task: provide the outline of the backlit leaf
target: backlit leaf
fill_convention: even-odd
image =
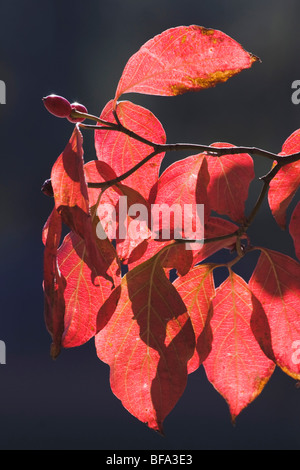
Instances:
[[[245,218],[245,202],[248,198],[249,185],[255,176],[254,169],[254,163],[252,157],[247,154],[239,154],[235,155],[227,155],[218,157],[206,156],[208,164],[208,169],[210,176],[210,182],[208,186],[208,196],[211,209],[220,214],[229,216],[233,221],[242,222]],[[233,145],[226,143],[216,143],[211,146],[224,148],[229,147],[233,147]]]
[[[266,329],[271,331],[269,335],[267,330],[265,334],[261,334],[261,347],[265,350],[271,350],[277,364],[288,374],[298,380],[300,379],[300,361],[295,360],[295,342],[300,341],[300,264],[291,258],[283,254],[270,250],[259,248],[262,252],[249,284],[250,289],[261,303],[267,319],[268,324]]]
[[[122,133],[113,131],[100,130],[95,132],[95,146],[98,159],[106,163],[112,167],[117,176],[123,175],[146,157],[153,151],[153,147],[138,141]],[[120,121],[125,127],[151,142],[162,144],[166,144],[166,136],[163,127],[157,118],[148,110],[129,101],[123,101],[118,103],[117,110],[118,117]],[[140,192],[146,200],[149,198],[150,193],[158,178],[161,162],[164,156],[164,152],[155,156],[132,175],[124,180],[124,184],[133,188]],[[113,114],[113,103],[111,100],[106,106],[101,114],[101,118],[109,122],[115,122]]]
[[[210,214],[210,209],[207,194],[207,188],[209,181],[209,176],[206,159],[204,155],[195,155],[176,162],[167,168],[160,177],[157,184],[157,193],[152,211],[152,215],[153,223],[152,230],[158,233],[163,230],[167,233],[175,231],[175,238],[188,238],[193,239],[194,234],[199,233],[195,239],[202,239],[203,235],[204,225]],[[197,205],[203,205],[203,213],[199,212]],[[172,219],[169,215],[175,214]]]
[[[56,209],[62,217],[63,222],[84,240],[90,258],[92,258],[98,274],[112,281],[111,277],[106,272],[108,268],[107,261],[102,255],[98,248],[96,232],[90,212],[88,192],[84,171],[82,136],[77,125],[65,150],[59,157],[53,166],[51,174],[51,179],[54,195]]]
[[[268,199],[273,216],[281,228],[286,229],[286,212],[300,185],[300,161],[289,164],[280,169],[276,176],[272,180],[270,184]],[[300,151],[300,129],[292,134],[283,145],[282,152],[280,155],[291,155]]]
[[[191,323],[184,304],[176,290],[167,278],[161,266],[159,255],[149,261],[140,265],[125,276],[122,281],[120,288],[116,289],[100,311],[98,319],[99,332],[96,337],[96,345],[99,358],[110,365],[110,379],[112,391],[122,402],[125,408],[142,422],[147,423],[149,427],[161,432],[164,419],[174,407],[185,389],[187,378],[187,363],[194,353],[195,343],[195,338]],[[114,313],[108,313],[112,308]]]
[[[124,70],[117,88],[115,102],[122,94],[131,92],[155,95],[173,96],[182,94],[188,91],[195,91],[215,86],[218,82],[224,82],[241,71],[250,67],[258,58],[247,52],[238,43],[222,32],[194,25],[189,26],[182,26],[170,29],[153,38],[143,45],[139,51],[130,58]]]
[[[295,251],[296,251],[296,255],[300,261],[300,203],[298,203],[292,215],[289,230],[292,237],[294,241]]]
[[[64,332],[62,342],[63,347],[68,348],[80,346],[92,338],[96,333],[96,328],[97,316],[100,308],[111,294],[112,290],[112,283],[98,274],[92,260],[89,256],[83,239],[73,233],[71,233],[66,236],[64,241],[58,251],[58,265],[60,270],[66,281],[66,286],[64,292],[65,307],[64,326]],[[117,274],[118,266],[115,260],[110,267],[109,272],[114,281],[115,286],[119,283]]]
[[[198,243],[189,243],[189,250],[186,249],[186,244],[177,244],[173,247],[173,240],[165,241],[157,241],[151,238],[146,240],[133,250],[128,261],[130,268],[136,267],[140,263],[146,261],[157,254],[163,247],[168,246],[170,247],[164,258],[164,267],[173,268],[178,270],[178,274],[182,275],[186,275],[190,268],[194,265],[201,262],[220,250],[224,248],[231,248],[237,240],[237,235],[231,237],[222,239],[218,241],[207,242],[200,249]],[[232,234],[238,230],[238,226],[228,221],[215,217],[210,217],[204,227],[204,237],[206,241]]]
[[[213,314],[210,323],[212,334],[211,352],[204,362],[205,371],[209,380],[228,403],[233,421],[245,407],[249,405],[261,392],[274,371],[274,363],[264,355],[251,329],[251,318],[256,307],[256,303],[245,281],[231,270],[229,277],[217,290],[215,299],[213,301]]]
[[[51,356],[55,359],[59,355],[62,344],[62,337],[64,329],[64,317],[65,313],[64,292],[66,283],[58,267],[57,258],[57,251],[60,241],[62,229],[62,223],[61,218],[55,208],[46,223],[43,230],[43,242],[45,246],[44,253],[44,280],[43,284],[44,294],[44,314],[46,326],[52,338],[53,342],[51,346]]]
[[[126,263],[132,252],[144,239],[148,238],[151,234],[149,227],[149,218],[151,211],[148,203],[139,192],[121,183],[118,183],[106,189],[99,200],[101,189],[88,188],[90,203],[97,205],[96,212],[104,230],[110,240],[115,240],[116,244],[116,251],[121,262]],[[84,168],[87,180],[92,183],[112,180],[115,178],[113,170],[106,163],[99,161],[91,161],[86,164]],[[146,212],[145,217],[142,212]]]
[[[209,348],[210,345],[207,336],[203,339],[202,335],[208,318],[212,300],[215,295],[215,288],[213,274],[213,270],[211,265],[202,265],[196,267],[189,271],[187,275],[179,278],[173,284],[180,295],[185,304],[192,322],[193,327],[196,339],[196,348],[194,356],[190,360],[188,364],[188,373],[192,373],[199,367],[210,351]]]

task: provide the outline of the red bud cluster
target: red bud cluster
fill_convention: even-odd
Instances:
[[[72,116],[72,112],[75,111],[86,114],[88,112],[86,107],[78,103],[74,103],[72,104],[66,99],[64,97],[52,94],[42,99],[47,110],[52,114],[57,117],[62,118],[67,118],[70,122],[75,123],[82,122],[86,119],[82,118],[77,118]]]

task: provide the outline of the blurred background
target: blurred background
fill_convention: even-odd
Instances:
[[[189,141],[207,144],[219,141],[259,147],[279,153],[286,138],[300,126],[300,106],[293,105],[291,100],[293,80],[300,80],[300,33],[299,26],[300,4],[298,0],[226,0],[141,0],[85,0],[25,0],[1,1],[0,56],[0,79],[6,83],[6,105],[0,105],[0,136],[1,172],[0,199],[1,211],[0,226],[1,254],[0,273],[1,291],[0,340],[5,341],[7,349],[7,366],[0,366],[0,449],[105,449],[109,450],[160,449],[300,449],[300,391],[293,380],[277,370],[260,397],[240,415],[234,428],[231,424],[227,405],[208,382],[202,369],[191,375],[184,395],[165,423],[166,438],[158,436],[130,415],[110,391],[108,367],[97,359],[93,341],[78,349],[64,351],[55,363],[49,357],[50,338],[44,326],[43,315],[41,230],[54,202],[39,191],[42,183],[49,177],[52,165],[67,143],[73,128],[67,121],[56,119],[44,110],[41,97],[54,93],[85,104],[91,113],[98,115],[112,97],[126,62],[148,39],[171,27],[194,24],[222,30],[262,59],[261,63],[213,89],[172,98],[131,95],[125,97],[152,110],[164,125],[169,143]],[[250,233],[252,242],[295,256],[290,236],[278,228],[264,205]],[[239,264],[236,271],[248,280],[256,260],[255,256]],[[95,158],[92,134],[85,133],[85,152],[87,160]],[[261,176],[267,172],[270,164],[255,158],[257,175]],[[251,186],[249,207],[255,200],[260,186],[256,183]],[[173,154],[166,159],[165,166],[175,160]],[[296,206],[294,201],[288,213]]]

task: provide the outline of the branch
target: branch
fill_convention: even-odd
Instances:
[[[175,144],[171,144],[161,145],[161,147],[165,152],[170,151],[193,150],[197,150],[203,152],[207,152],[209,155],[219,157],[219,156],[241,154],[246,153],[251,154],[255,154],[269,159],[278,161],[281,157],[276,154],[254,147],[231,147],[225,148],[215,147],[204,145],[198,144],[180,143]],[[299,156],[300,159],[300,153]]]
[[[112,180],[98,183],[87,183],[88,187],[92,189],[107,188],[121,182],[125,179],[132,175],[134,173],[141,167],[160,152],[156,150],[155,150],[140,162],[132,168],[122,175],[119,176]]]
[[[145,138],[142,137],[130,130],[126,128],[121,124],[109,123],[108,121],[105,125],[101,126],[90,125],[84,124],[80,124],[80,128],[92,130],[96,131],[101,130],[107,130],[111,131],[120,132],[136,140],[149,146],[149,147],[153,147],[156,150],[160,150],[156,153],[161,153],[165,151],[163,148],[164,147],[163,145],[154,143]]]
[[[120,123],[119,118],[117,123],[112,123],[101,120],[95,117],[103,126],[94,125],[80,124],[80,128],[98,131],[96,130],[106,130],[124,133],[126,135],[155,149],[157,153],[181,151],[186,150],[194,150],[200,152],[205,152],[212,156],[218,157],[227,155],[248,154],[260,156],[279,163],[283,166],[300,160],[300,152],[286,156],[267,151],[256,147],[246,147],[242,146],[236,147],[213,147],[209,145],[186,143],[164,144],[158,144],[140,136],[134,132],[126,128]],[[78,117],[83,117],[84,115],[78,112]]]
[[[185,143],[165,144],[158,144],[144,138],[123,126],[115,109],[113,113],[116,123],[112,123],[92,115],[78,112],[74,110],[72,115],[75,117],[94,120],[103,126],[80,124],[81,128],[95,130],[109,130],[123,133],[131,138],[150,146],[159,153],[186,150],[195,150],[201,152],[207,152],[209,155],[218,157],[226,155],[231,155],[242,154],[244,153],[263,157],[279,163],[283,166],[300,160],[300,152],[288,156],[280,155],[255,147],[246,147],[242,146],[225,148],[215,147],[208,145]]]
[[[215,242],[223,241],[224,240],[235,237],[241,237],[244,233],[243,229],[239,229],[234,232],[230,234],[225,235],[206,239],[197,240],[193,239],[194,240],[184,239],[176,239],[175,241],[179,243],[201,243],[204,245]],[[156,240],[159,241],[161,240]]]
[[[88,183],[89,188],[106,188],[115,184],[119,183],[131,175],[140,168],[152,158],[160,153],[188,150],[194,150],[198,152],[206,153],[211,156],[218,157],[226,155],[247,154],[256,155],[277,162],[277,165],[272,168],[268,174],[261,178],[264,183],[261,193],[250,215],[244,224],[242,229],[245,233],[253,222],[267,194],[271,181],[282,167],[300,160],[300,152],[288,156],[280,155],[255,147],[231,147],[227,148],[221,147],[215,147],[199,144],[182,143],[170,144],[158,144],[150,141],[140,136],[134,132],[124,127],[119,119],[116,111],[114,111],[114,116],[116,123],[108,122],[91,115],[86,115],[86,117],[94,120],[103,125],[100,126],[88,125],[82,124],[79,126],[85,129],[100,130],[104,130],[120,132],[128,136],[153,148],[153,152],[134,167],[122,175],[111,181],[99,183]],[[84,117],[84,113],[80,116],[81,113],[77,113],[79,117]]]

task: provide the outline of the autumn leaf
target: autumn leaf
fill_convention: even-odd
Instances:
[[[68,144],[53,166],[51,174],[51,181],[54,194],[55,206],[58,211],[62,216],[65,223],[78,234],[83,237],[85,232],[85,228],[86,222],[89,216],[89,207],[88,192],[83,169],[83,139],[78,127],[75,127],[74,131]]]
[[[51,353],[52,358],[56,359],[60,352],[62,344],[62,337],[64,329],[64,317],[65,313],[64,292],[66,283],[58,267],[57,260],[57,252],[61,237],[62,229],[62,224],[61,217],[54,208],[43,229],[42,239],[45,246],[44,253],[44,280],[43,284],[44,296],[44,314],[46,326],[52,338]]]
[[[247,154],[239,154],[235,155],[228,155],[217,157],[207,155],[208,169],[210,177],[210,181],[207,189],[208,193],[209,202],[212,210],[222,215],[226,215],[234,221],[242,223],[245,218],[245,202],[248,198],[249,186],[255,176],[254,169],[254,163],[252,157]],[[233,145],[226,143],[216,143],[211,146],[223,148],[234,147]]]
[[[271,342],[272,352],[277,364],[289,375],[300,381],[300,364],[294,360],[294,342],[300,341],[300,264],[291,258],[283,254],[264,248],[260,248],[261,254],[258,263],[250,280],[249,285],[251,290],[260,302],[264,310],[268,322],[267,327],[268,331],[261,335],[260,345],[265,350],[270,350],[270,344]]]
[[[95,211],[104,231],[109,239],[116,241],[116,251],[121,262],[126,263],[132,252],[141,242],[151,236],[150,228],[151,224],[149,219],[151,212],[150,205],[139,192],[121,183],[117,183],[109,187],[101,194],[101,189],[88,188],[90,203],[95,206]],[[87,163],[84,167],[85,174],[87,179],[90,183],[110,181],[115,178],[113,169],[107,164],[101,161],[92,161]]]
[[[279,226],[286,229],[287,211],[300,186],[300,161],[281,166],[285,157],[300,152],[300,129],[293,133],[283,145],[280,162],[275,158],[273,172],[262,178],[266,184],[247,221],[245,217],[245,207],[251,183],[255,176],[253,159],[249,154],[217,155],[210,151],[178,160],[163,171],[161,165],[166,151],[210,148],[193,144],[167,144],[163,126],[152,111],[128,101],[118,101],[124,93],[172,96],[212,87],[251,67],[258,58],[244,50],[240,44],[222,32],[193,25],[172,28],[149,40],[126,64],[113,99],[104,108],[99,119],[87,114],[85,105],[68,104],[73,113],[53,112],[78,122],[66,147],[53,165],[51,176],[44,184],[42,190],[45,195],[54,198],[54,208],[43,229],[44,257],[44,315],[47,328],[52,338],[51,355],[55,360],[63,348],[77,347],[94,338],[98,357],[109,365],[111,390],[130,413],[156,431],[163,433],[164,420],[173,409],[184,392],[188,376],[203,364],[209,381],[227,401],[233,421],[261,393],[277,365],[291,377],[300,380],[300,263],[284,254],[251,245],[247,231],[267,193],[272,213]],[[249,284],[231,269],[236,263],[255,250],[261,252]],[[97,160],[85,163],[81,129],[95,130],[94,140]],[[292,214],[288,230],[294,242],[296,256],[300,259],[300,202]],[[239,254],[230,263],[212,264],[210,257],[223,248]],[[217,268],[228,269],[229,277],[217,289],[213,280]],[[251,147],[249,152],[273,158],[272,154]],[[214,143],[210,149],[235,147],[227,143]],[[61,243],[63,223],[71,230]],[[97,125],[81,124],[86,118],[97,121]],[[69,103],[66,99],[57,96],[59,103]]]
[[[63,276],[66,282],[64,293],[65,310],[64,321],[64,331],[61,345],[65,348],[77,347],[89,341],[96,333],[96,325],[98,313],[100,308],[108,298],[112,291],[112,285],[110,281],[98,275],[92,259],[89,257],[86,246],[83,239],[76,234],[70,233],[65,238],[63,243],[59,249],[57,258],[59,269]],[[118,266],[115,260],[110,265],[109,272],[114,281],[114,285],[119,285],[118,274]]]
[[[182,94],[188,91],[195,91],[215,86],[218,82],[224,82],[244,69],[250,68],[253,63],[259,59],[246,51],[234,40],[222,32],[194,25],[189,26],[182,26],[170,29],[153,38],[143,45],[139,51],[130,58],[124,70],[116,91],[115,104],[123,93],[140,93],[154,95],[173,96]]]
[[[59,157],[53,166],[51,174],[51,179],[54,195],[56,209],[61,216],[63,221],[72,231],[80,236],[85,242],[90,258],[93,258],[97,273],[113,283],[113,281],[107,273],[108,266],[106,261],[98,247],[97,237],[90,212],[90,208],[87,184],[85,179],[83,155],[82,136],[77,125],[69,142],[63,153]]]
[[[131,269],[135,267],[140,263],[148,260],[159,252],[163,248],[167,246],[170,248],[164,255],[164,268],[175,268],[178,274],[182,276],[186,275],[193,266],[203,261],[222,249],[226,248],[231,249],[237,239],[236,235],[229,237],[228,235],[233,234],[237,231],[239,227],[231,222],[217,217],[210,217],[204,227],[204,237],[206,241],[199,249],[198,243],[189,243],[189,250],[186,249],[186,243],[174,244],[173,240],[159,241],[150,238],[146,240],[133,250],[127,263]],[[221,237],[221,240],[211,241],[218,238]]]
[[[199,367],[210,352],[210,339],[207,332],[204,333],[205,328],[210,311],[212,300],[215,295],[215,288],[213,274],[213,265],[201,265],[193,268],[186,275],[175,280],[174,286],[185,304],[192,323],[196,339],[196,349],[194,355],[190,360],[188,364],[188,373],[192,373]]]
[[[194,250],[193,252],[194,258],[193,263],[195,264],[199,263],[203,261],[217,252],[223,249],[232,249],[238,239],[236,233],[239,228],[236,224],[221,218],[217,217],[210,217],[205,225],[204,232],[206,243],[202,246],[200,250]],[[228,236],[232,234],[232,237]],[[242,238],[246,238],[244,235]]]
[[[100,311],[98,319],[98,326],[99,332],[96,337],[96,347],[99,358],[110,365],[110,382],[113,393],[120,399],[127,410],[141,421],[148,424],[150,428],[162,432],[164,419],[174,407],[185,389],[187,378],[187,363],[194,353],[195,343],[195,338],[191,323],[184,304],[176,290],[167,278],[160,263],[159,255],[131,270],[123,279],[120,288],[116,289]]]
[[[268,198],[270,207],[275,220],[282,229],[286,229],[286,212],[300,185],[300,159],[299,161],[283,166],[272,180],[270,184]],[[280,155],[285,156],[300,152],[300,129],[292,134],[283,145],[282,152]]]
[[[152,147],[125,134],[107,130],[97,130],[95,133],[95,146],[98,159],[106,163],[113,168],[117,176],[123,175],[154,151]],[[117,110],[118,117],[123,126],[127,129],[134,132],[153,143],[162,144],[166,144],[166,137],[164,129],[158,119],[148,110],[129,101],[123,101],[118,103]],[[148,199],[151,192],[158,178],[161,162],[165,153],[160,153],[145,164],[133,174],[124,180],[124,184],[140,192],[145,199]],[[109,122],[116,122],[113,113],[113,100],[106,105],[100,117]]]
[[[239,276],[230,270],[228,279],[217,289],[216,296],[213,301],[213,313],[210,325],[212,336],[211,350],[207,358],[204,362],[205,371],[209,380],[228,403],[233,422],[245,407],[249,405],[261,392],[273,373],[275,365],[262,351],[252,330],[251,321],[254,310],[258,305],[245,281]]]
[[[209,177],[205,155],[194,155],[178,161],[167,168],[160,177],[157,183],[157,193],[152,211],[152,218],[153,222],[152,227],[153,232],[159,234],[162,230],[163,234],[162,240],[168,239],[169,234],[174,232],[175,238],[181,238],[193,239],[194,235],[200,232],[196,239],[202,239],[201,234],[203,234],[204,226],[210,214],[210,209],[207,194],[207,186],[209,182]],[[199,213],[197,205],[203,205],[203,212]],[[169,217],[173,212],[173,218]]]
[[[292,215],[289,230],[294,242],[295,249],[297,258],[300,260],[300,203],[298,203]]]

